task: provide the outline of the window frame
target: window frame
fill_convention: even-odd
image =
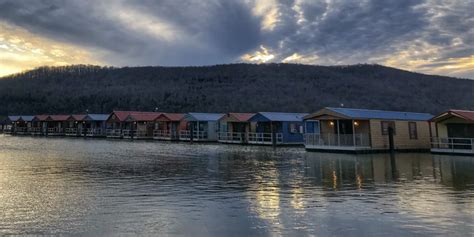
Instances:
[[[383,136],[388,135],[389,135],[388,128],[392,127],[393,129],[393,135],[396,135],[396,125],[395,121],[381,121],[381,133]],[[384,124],[388,124],[387,127],[387,128],[385,131]],[[392,125],[394,126],[389,126]]]
[[[408,122],[408,127],[409,139],[412,140],[418,140],[418,136],[417,123],[415,122]],[[414,125],[414,131],[413,129],[414,133],[413,135],[412,133],[412,129],[411,125]]]

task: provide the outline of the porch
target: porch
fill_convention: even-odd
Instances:
[[[208,141],[208,133],[205,131],[198,131],[200,130],[194,131],[187,130],[183,130],[179,132],[179,140],[186,141]]]
[[[369,150],[371,149],[370,130],[370,125],[368,120],[331,119],[330,119],[328,120],[318,120],[318,124],[319,128],[314,130],[319,132],[305,134],[305,147],[309,150],[333,150],[348,151]]]
[[[120,129],[107,129],[106,132],[106,137],[109,138],[122,138],[122,130]]]
[[[153,133],[153,139],[158,140],[177,140],[179,139],[179,135],[177,131],[167,130],[154,130]]]
[[[432,137],[431,140],[431,152],[438,153],[444,153],[461,154],[474,155],[474,138],[466,138],[444,137]]]
[[[275,143],[276,145],[283,144],[283,134],[281,133],[277,133],[273,134],[275,135],[274,137],[272,133],[248,133],[247,135],[248,143],[250,144],[269,145],[275,144],[273,142],[275,139]]]
[[[224,143],[228,143],[241,144],[247,143],[247,134],[242,132],[219,132],[218,135],[218,142]]]

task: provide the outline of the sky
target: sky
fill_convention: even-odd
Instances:
[[[23,71],[44,65],[55,66],[74,64],[90,64],[120,66],[133,66],[154,65],[169,66],[208,65],[246,62],[253,63],[295,63],[325,65],[341,65],[365,63],[374,63],[423,73],[453,76],[474,79],[474,0],[161,0],[35,0],[0,0],[0,76]]]

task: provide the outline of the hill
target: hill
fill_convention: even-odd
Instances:
[[[0,79],[0,114],[83,113],[107,113],[115,109],[153,111],[157,107],[159,111],[176,112],[187,112],[191,111],[210,112],[277,111],[310,112],[325,106],[339,106],[343,103],[345,107],[425,112],[436,113],[450,108],[465,109],[474,109],[474,80],[460,79],[420,74],[377,65],[321,66],[286,64],[233,64],[225,65],[194,67],[131,67],[117,68],[81,65],[58,67],[44,67]]]

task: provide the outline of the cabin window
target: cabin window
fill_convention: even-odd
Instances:
[[[393,134],[396,135],[395,122],[393,121],[382,121],[381,124],[382,131],[382,135],[388,135],[389,133],[389,129],[390,127],[393,128]]]
[[[299,124],[291,123],[289,125],[289,132],[292,133],[299,133],[300,126],[297,125]]]
[[[417,126],[416,122],[410,122],[408,123],[409,129],[409,135],[410,139],[414,140],[418,139],[417,132]]]

